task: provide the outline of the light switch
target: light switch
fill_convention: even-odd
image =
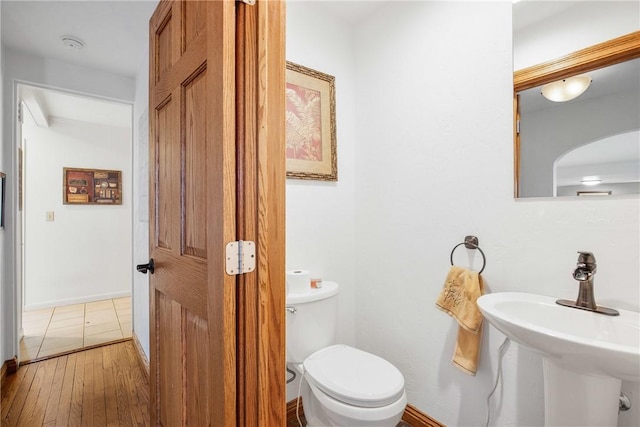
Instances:
[[[46,221],[49,222],[55,221],[54,220],[54,212],[52,211],[47,211],[46,214]]]

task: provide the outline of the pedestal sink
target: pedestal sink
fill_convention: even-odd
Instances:
[[[555,304],[557,298],[532,294],[505,292],[484,295],[478,299],[477,303],[485,318],[495,327],[517,343],[543,355],[544,388],[545,392],[545,426],[617,426],[617,420],[621,380],[640,382],[640,313],[619,309],[620,316],[609,316]]]

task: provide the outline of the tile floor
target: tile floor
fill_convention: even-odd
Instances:
[[[130,337],[132,336],[131,297],[120,298],[23,312],[23,322],[24,336],[20,343],[20,361],[25,361],[37,359],[69,351]]]

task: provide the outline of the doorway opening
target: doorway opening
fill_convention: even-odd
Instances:
[[[19,362],[36,360],[71,351],[131,337],[132,235],[132,185],[133,105],[25,83],[17,83],[19,110],[16,136],[19,184],[18,193],[16,265],[18,287],[19,339]],[[64,168],[90,169],[99,175],[112,171],[120,173],[121,183],[104,182],[112,199],[67,197],[71,193],[100,191],[98,179],[84,186],[64,181]]]

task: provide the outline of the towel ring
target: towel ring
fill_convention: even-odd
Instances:
[[[478,241],[477,237],[473,236],[466,236],[465,241],[456,245],[452,250],[450,256],[450,262],[453,267],[454,264],[453,259],[453,255],[455,251],[459,246],[464,245],[468,249],[477,249],[481,253],[483,260],[483,265],[478,274],[482,273],[486,266],[486,258],[484,253],[478,245]]]

